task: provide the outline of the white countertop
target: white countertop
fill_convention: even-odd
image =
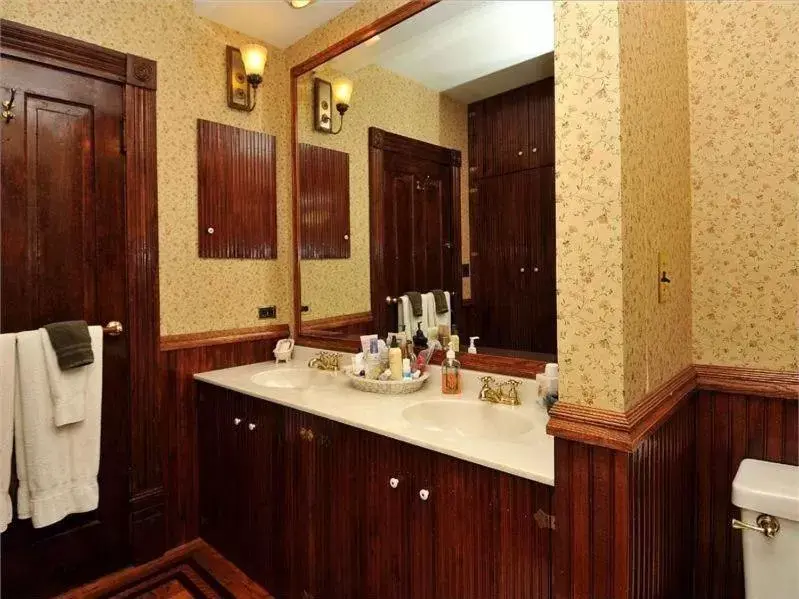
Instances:
[[[297,346],[292,363],[277,365],[273,362],[255,364],[194,374],[195,379],[392,438],[504,472],[548,485],[554,485],[554,439],[545,432],[548,416],[546,410],[532,395],[531,385],[522,384],[518,391],[523,404],[517,407],[485,404],[487,409],[514,413],[532,422],[532,428],[521,435],[503,438],[466,435],[456,430],[437,430],[433,427],[410,422],[403,416],[403,409],[421,402],[446,399],[452,402],[477,400],[481,384],[477,378],[483,373],[463,370],[463,399],[442,395],[440,391],[440,368],[430,367],[431,376],[423,389],[408,395],[383,395],[361,392],[351,387],[346,376],[340,373],[332,377],[329,385],[304,389],[277,389],[256,384],[250,379],[256,374],[272,369],[304,367],[317,350]],[[495,376],[499,381],[508,377]]]

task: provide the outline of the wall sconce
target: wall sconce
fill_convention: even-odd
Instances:
[[[314,128],[318,131],[335,135],[342,131],[344,114],[349,107],[353,88],[352,81],[342,77],[335,79],[332,83],[318,78],[314,78]],[[332,124],[332,108],[333,104],[340,115],[340,123],[338,129],[334,131]]]
[[[235,109],[250,112],[256,107],[256,90],[263,80],[263,75],[269,51],[264,46],[257,44],[244,44],[240,49],[227,45],[227,72],[228,106]]]

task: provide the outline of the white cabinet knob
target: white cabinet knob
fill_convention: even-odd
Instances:
[[[532,152],[535,153],[537,152],[537,147],[533,147],[535,148],[532,148]]]
[[[345,234],[344,237],[345,240],[349,240],[349,235],[347,234]]]
[[[251,423],[248,424],[248,429],[251,431],[255,429],[257,424]]]
[[[523,266],[521,269],[520,267],[520,272],[523,273],[525,272],[525,268]]]
[[[539,268],[538,267],[534,267],[533,270],[535,272],[539,272]]]
[[[207,233],[209,234],[213,234],[215,231],[216,230],[212,227],[208,227],[207,229]]]
[[[241,422],[241,418],[234,418],[234,425],[239,426]]]
[[[429,497],[429,490],[425,489],[421,489],[419,492],[419,495],[422,501],[427,501]]]
[[[395,489],[399,486],[399,482],[398,478],[394,477],[393,477],[389,479],[389,484],[391,488]]]
[[[517,153],[518,156],[522,156],[523,155],[523,151],[521,150],[520,149]]]

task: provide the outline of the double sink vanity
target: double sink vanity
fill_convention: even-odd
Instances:
[[[406,396],[378,395],[352,389],[345,374],[306,367],[316,351],[298,346],[291,364],[261,363],[198,374],[201,536],[278,598],[319,599],[333,597],[428,598],[550,597],[550,555],[555,445],[545,431],[548,415],[527,384],[519,387],[520,407],[480,402],[478,373],[464,370],[462,398],[442,399],[438,367],[431,367],[431,378],[421,391]]]

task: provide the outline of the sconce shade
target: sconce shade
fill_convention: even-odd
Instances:
[[[240,47],[240,50],[245,71],[248,77],[257,77],[260,82],[264,72],[268,54],[267,48],[258,44],[245,44]]]
[[[350,103],[353,87],[352,81],[342,77],[343,78],[338,78],[333,81],[332,86],[333,103],[337,106],[342,105],[348,107]]]

